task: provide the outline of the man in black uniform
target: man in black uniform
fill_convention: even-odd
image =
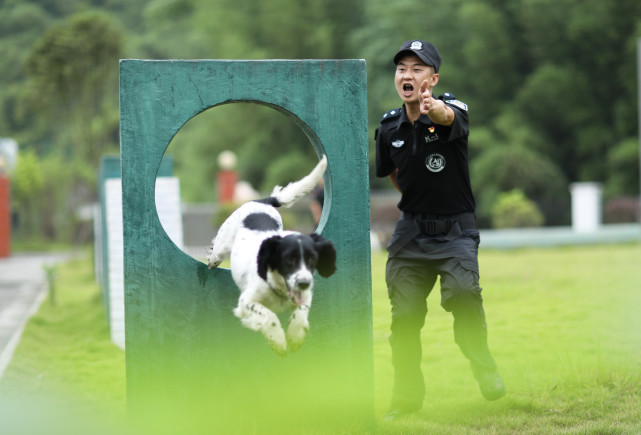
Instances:
[[[432,90],[438,81],[441,56],[432,44],[417,39],[404,42],[394,59],[396,66],[395,87],[404,104],[400,109],[391,110],[384,115],[376,132],[376,176],[389,178],[402,195],[398,206],[402,213],[388,248],[389,254],[386,271],[386,278],[392,309],[392,319],[390,340],[394,373],[394,385],[391,407],[385,418],[390,419],[421,409],[425,391],[423,375],[421,369],[421,332],[427,312],[426,299],[440,275],[442,307],[453,314],[455,340],[468,360],[483,395],[488,400],[497,400],[505,395],[506,390],[487,345],[487,331],[479,281],[478,255],[479,234],[475,227],[475,202],[470,182],[468,163],[468,107],[447,92],[437,99],[432,97]]]

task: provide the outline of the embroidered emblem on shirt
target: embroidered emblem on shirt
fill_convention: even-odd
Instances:
[[[435,153],[431,154],[426,158],[425,163],[428,170],[435,173],[442,171],[445,168],[446,162],[445,158],[441,154]]]
[[[396,148],[399,148],[404,145],[404,141],[402,140],[397,140],[393,142],[392,141],[392,146]]]
[[[431,125],[428,129],[429,134],[424,137],[425,141],[425,143],[430,143],[439,140],[439,136],[435,131],[435,127]]]

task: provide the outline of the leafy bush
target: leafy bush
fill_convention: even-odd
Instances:
[[[492,220],[492,210],[502,192],[518,189],[528,198],[536,202],[537,206],[545,216],[545,221],[552,225],[559,225],[567,223],[570,200],[568,184],[558,165],[545,156],[531,149],[521,145],[503,145],[494,146],[483,151],[480,156],[473,161],[470,168],[473,185],[477,202],[477,215],[479,219],[479,225],[489,225]]]
[[[83,243],[89,241],[92,233],[90,223],[81,221],[77,213],[81,206],[95,201],[95,175],[93,169],[77,158],[69,158],[58,152],[52,152],[41,158],[33,150],[25,150],[20,153],[16,169],[11,175],[12,205],[18,223],[13,229],[13,234],[21,243],[36,240],[56,241],[70,243]]]
[[[508,228],[537,227],[542,225],[544,221],[543,215],[535,203],[527,198],[521,190],[514,189],[510,191],[500,194],[497,201],[492,209],[492,224],[494,228]]]
[[[11,192],[12,208],[19,218],[19,223],[14,230],[17,236],[17,230],[21,230],[25,234],[35,234],[39,235],[41,211],[39,205],[42,201],[45,184],[45,180],[42,168],[42,163],[35,152],[27,150],[21,153],[16,168],[11,175]]]

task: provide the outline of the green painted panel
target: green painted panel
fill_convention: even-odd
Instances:
[[[221,429],[274,430],[307,426],[318,428],[372,427],[373,421],[373,372],[366,94],[365,62],[361,60],[175,61],[122,60],[120,64],[121,143],[125,263],[126,356],[128,400],[132,416],[164,415],[163,426],[173,419],[185,423],[181,415],[197,413],[198,417],[190,420]],[[180,251],[165,233],[157,217],[154,200],[154,182],[161,159],[173,136],[189,119],[212,106],[236,102],[264,104],[285,114],[305,132],[319,155],[328,154],[324,214],[317,232],[334,242],[337,250],[337,272],[327,280],[317,276],[310,318],[311,329],[302,349],[283,358],[273,354],[261,335],[244,328],[231,312],[239,296],[228,269],[207,270],[206,265]],[[161,413],[149,402],[170,408]]]

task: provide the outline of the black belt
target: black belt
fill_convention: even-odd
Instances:
[[[476,228],[474,213],[465,213],[454,215],[444,215],[422,214],[402,212],[402,219],[416,221],[422,233],[428,235],[447,235],[453,227],[458,223],[462,231]]]

